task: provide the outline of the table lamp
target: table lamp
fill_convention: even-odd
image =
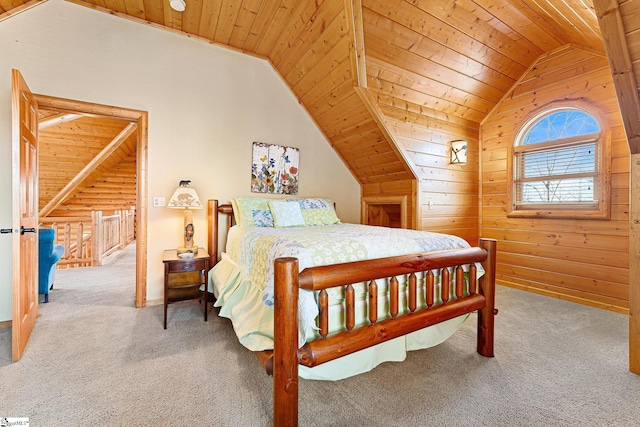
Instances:
[[[194,245],[194,228],[192,216],[192,209],[202,209],[203,206],[195,190],[189,187],[191,180],[181,180],[178,187],[174,192],[167,205],[167,208],[184,209],[184,246],[177,248],[177,254],[189,253],[196,254],[198,251],[198,247]]]

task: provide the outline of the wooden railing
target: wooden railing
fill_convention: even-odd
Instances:
[[[102,211],[92,211],[91,216],[63,217],[52,217],[40,218],[40,226],[54,228],[56,232],[56,243],[65,246],[65,253],[57,265],[65,268],[103,265],[115,252],[123,248],[135,239],[135,208],[128,210],[116,211],[113,215],[103,216]]]

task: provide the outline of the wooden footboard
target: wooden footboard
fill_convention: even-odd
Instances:
[[[314,366],[468,313],[478,311],[477,334],[477,352],[484,356],[494,357],[494,317],[497,312],[494,306],[495,286],[496,240],[481,238],[480,247],[394,257],[308,268],[300,272],[297,258],[280,258],[275,261],[274,306],[274,351],[256,353],[267,370],[273,374],[273,406],[274,426],[296,426],[298,419],[298,365]],[[298,348],[298,298],[300,289],[318,292],[320,338]],[[328,330],[328,301],[327,288],[345,287],[345,331],[329,335]],[[208,243],[212,266],[218,261],[218,214],[227,215],[226,228],[232,225],[232,205],[218,205],[217,200],[208,200],[209,230]],[[363,282],[368,285],[368,324],[361,326],[355,324],[355,293],[352,284]],[[378,279],[389,280],[389,310],[387,317],[378,319]],[[397,277],[407,277],[406,310],[400,310],[400,295]],[[435,277],[439,274],[442,299],[436,298]],[[475,263],[481,263],[485,273],[478,279]],[[417,280],[417,274],[424,275],[423,280]],[[425,300],[418,304],[418,294]]]
[[[275,261],[274,346],[272,365],[273,372],[274,426],[296,426],[298,418],[298,365],[315,366],[346,355],[473,311],[478,311],[477,350],[483,356],[494,357],[494,317],[497,312],[494,306],[495,284],[495,240],[481,239],[480,248],[474,248],[387,258],[308,268],[299,273],[297,258],[280,258]],[[298,348],[298,296],[300,288],[319,292],[318,299],[320,308],[319,323],[321,338]],[[326,288],[345,286],[346,331],[328,336],[328,306]],[[369,324],[355,328],[354,290],[351,284],[361,282],[369,283]],[[376,279],[389,280],[389,317],[378,322],[377,315],[378,296]],[[399,294],[397,276],[408,275],[408,313],[399,314]],[[418,282],[415,275],[419,272],[426,272],[422,291],[426,306],[422,309],[417,309]],[[442,302],[434,302],[434,271],[441,273]],[[476,281],[476,262],[482,263],[484,275]],[[468,266],[469,276],[467,288],[463,267]],[[453,286],[455,298],[449,300],[450,286]]]

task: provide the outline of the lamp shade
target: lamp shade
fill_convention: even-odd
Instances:
[[[167,205],[168,208],[177,208],[202,209],[203,207],[199,197],[196,192],[193,188],[188,187],[190,181],[183,180],[178,187],[174,192],[169,201]]]

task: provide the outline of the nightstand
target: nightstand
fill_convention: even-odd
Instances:
[[[203,302],[204,310],[204,320],[207,321],[207,301],[208,303],[207,275],[209,268],[209,254],[203,249],[199,249],[197,254],[190,258],[182,258],[177,256],[177,252],[174,248],[173,250],[165,250],[163,259],[164,267],[164,329],[167,329],[167,307],[170,302],[199,298]],[[204,285],[204,291],[201,295],[199,288]]]

